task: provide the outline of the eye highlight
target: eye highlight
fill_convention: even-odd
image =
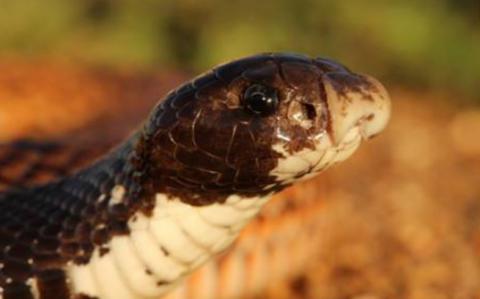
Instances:
[[[277,107],[279,102],[277,93],[275,89],[261,84],[253,84],[247,88],[244,93],[244,104],[246,109],[254,113],[262,116],[266,116],[270,115],[275,111]]]

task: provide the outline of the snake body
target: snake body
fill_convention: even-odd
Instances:
[[[228,247],[273,194],[298,181],[312,177],[334,163],[344,160],[353,153],[362,140],[376,135],[384,128],[389,118],[390,104],[386,91],[379,82],[368,76],[356,74],[334,61],[291,54],[270,53],[244,58],[216,67],[173,90],[155,107],[141,128],[124,142],[92,164],[73,174],[67,174],[56,180],[32,187],[9,187],[0,194],[0,297],[5,299],[86,298],[111,299],[160,298],[201,265]]]

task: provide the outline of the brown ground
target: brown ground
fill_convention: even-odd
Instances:
[[[66,64],[37,61],[31,62],[9,61],[0,61],[0,120],[0,142],[21,137],[40,139],[62,137],[67,134],[75,139],[89,139],[90,135],[94,136],[103,135],[107,138],[115,139],[134,129],[161,96],[169,90],[185,79],[185,75],[172,72],[159,73],[155,75],[126,71],[109,71],[102,69],[85,69]],[[95,129],[85,130],[85,123]],[[118,100],[118,104],[112,105],[112,99]]]
[[[430,299],[439,298],[480,298],[480,110],[472,108],[460,110],[442,102],[434,95],[408,93],[394,89],[392,96],[394,102],[392,122],[384,134],[365,145],[347,162],[329,171],[326,177],[330,183],[324,214],[326,230],[318,233],[324,235],[324,242],[304,275],[283,284],[276,284],[261,298],[355,298],[359,299],[392,298]],[[87,122],[97,125],[107,120],[121,120],[119,125],[106,127],[95,134],[109,135],[113,132],[125,132],[138,122],[138,113],[143,114],[158,97],[181,80],[182,76],[116,74],[102,71],[86,71],[68,66],[54,66],[42,63],[26,64],[15,62],[2,62],[0,67],[0,141],[26,135],[38,138],[49,136],[58,137],[79,129],[74,123]],[[120,114],[105,103],[113,96],[133,110],[131,114]],[[71,135],[74,142],[83,136]],[[95,113],[87,113],[93,105]],[[142,108],[134,109],[140,102]],[[78,97],[86,100],[75,101]]]

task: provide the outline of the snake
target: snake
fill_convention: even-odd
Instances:
[[[0,299],[154,299],[167,295],[200,267],[226,250],[235,242],[244,227],[255,218],[272,196],[290,186],[310,178],[352,155],[363,141],[378,135],[386,126],[390,117],[391,103],[385,87],[373,77],[356,73],[334,60],[291,53],[263,53],[221,64],[171,90],[155,105],[138,130],[108,152],[73,173],[58,173],[55,178],[39,184],[25,186],[13,180],[6,182],[0,196]],[[54,145],[22,141],[1,145],[9,154],[0,157],[0,169],[22,151],[42,152],[46,158],[59,155],[60,150]]]

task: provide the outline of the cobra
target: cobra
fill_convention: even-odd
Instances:
[[[155,107],[140,129],[109,153],[84,169],[43,185],[26,188],[12,188],[0,194],[0,297],[6,299],[68,298],[83,299],[145,299],[161,297],[201,265],[227,248],[273,194],[297,182],[311,177],[350,156],[364,140],[377,135],[384,129],[390,116],[390,100],[384,87],[375,78],[354,73],[340,64],[330,60],[283,53],[268,53],[245,58],[216,67],[173,90]]]

